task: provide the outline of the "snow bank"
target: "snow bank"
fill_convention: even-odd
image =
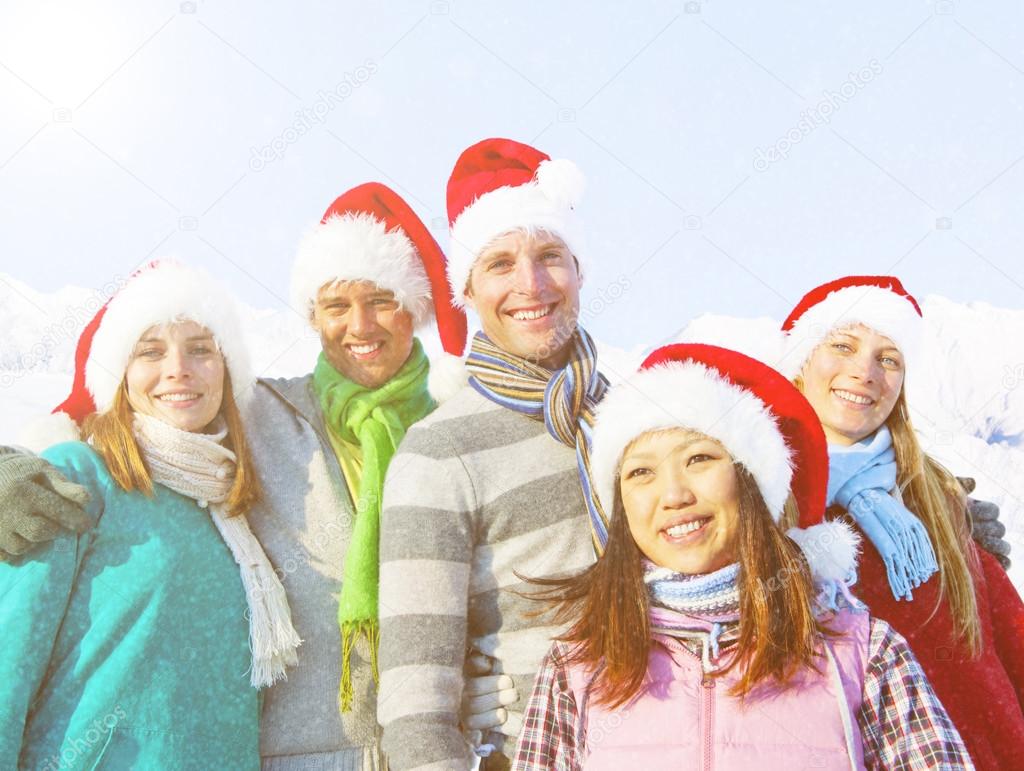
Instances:
[[[1015,566],[1010,574],[1018,586],[1024,586],[1024,311],[995,308],[983,303],[960,304],[931,295],[922,304],[927,326],[924,356],[906,382],[912,415],[926,449],[959,476],[974,476],[978,484],[975,495],[998,503],[1014,549]],[[0,273],[0,442],[11,442],[30,418],[50,409],[67,395],[78,332],[116,288],[116,283],[94,289],[68,287],[46,295],[9,276]],[[292,376],[311,371],[319,351],[318,338],[292,310],[260,310],[242,305],[240,310],[257,371],[266,376]],[[773,355],[771,341],[780,321],[764,317],[745,319],[706,314],[689,322],[674,338],[681,342],[706,342],[729,346],[769,361]],[[603,369],[613,383],[635,371],[650,347],[648,340],[627,351],[597,342]],[[424,342],[429,354],[440,350],[435,334],[426,333]]]

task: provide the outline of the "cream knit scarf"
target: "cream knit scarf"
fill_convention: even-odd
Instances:
[[[286,667],[297,664],[296,649],[302,642],[292,625],[289,605],[283,588],[260,544],[251,531],[244,515],[228,516],[225,504],[233,484],[236,462],[236,455],[223,445],[228,431],[220,419],[214,425],[215,433],[201,434],[179,430],[155,418],[136,413],[134,426],[136,440],[153,481],[195,501],[202,508],[209,508],[211,518],[239,567],[249,610],[249,642],[252,653],[251,682],[253,687],[262,688],[286,677]]]

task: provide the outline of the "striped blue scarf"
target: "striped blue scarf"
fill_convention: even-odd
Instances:
[[[733,642],[739,636],[739,593],[738,586],[739,564],[735,563],[708,574],[693,575],[681,574],[644,559],[644,581],[649,597],[649,616],[652,633],[673,637],[701,656],[704,672],[712,671],[720,654],[720,645]]]
[[[607,541],[607,518],[594,492],[591,480],[589,455],[595,407],[604,396],[608,386],[606,378],[597,371],[596,350],[592,337],[578,327],[567,344],[572,347],[569,360],[564,368],[552,371],[498,347],[482,332],[477,332],[472,341],[466,365],[470,373],[469,384],[484,397],[504,407],[544,423],[549,434],[560,443],[575,449],[580,482],[590,518],[595,549],[600,555]]]

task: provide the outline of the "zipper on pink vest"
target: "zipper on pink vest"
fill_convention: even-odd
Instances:
[[[713,716],[715,679],[704,673],[701,682],[701,710],[703,745],[703,760],[702,767],[704,771],[711,771],[713,764]]]

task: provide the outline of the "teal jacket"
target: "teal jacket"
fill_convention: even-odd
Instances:
[[[0,769],[259,769],[259,694],[249,683],[250,658],[245,597],[239,570],[206,511],[191,500],[155,484],[153,497],[120,489],[97,454],[84,443],[72,442],[54,446],[42,454],[71,480],[86,486],[93,496],[87,510],[97,525],[84,535],[61,537],[33,558],[0,567]]]

